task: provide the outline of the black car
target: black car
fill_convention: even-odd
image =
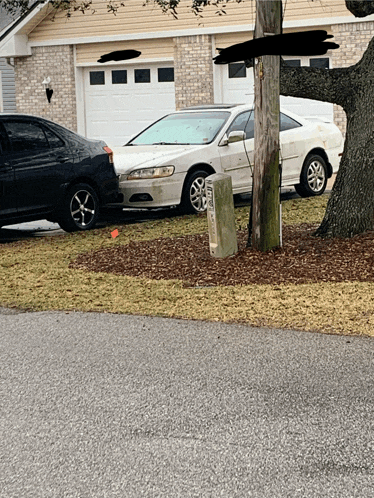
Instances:
[[[87,139],[55,123],[43,118],[19,114],[0,114],[0,226],[42,219],[56,222],[66,231],[87,230],[93,228],[98,219],[100,207],[119,200],[118,178],[113,165],[113,153],[104,141]]]

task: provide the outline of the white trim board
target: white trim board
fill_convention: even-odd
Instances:
[[[154,63],[167,62],[174,62],[174,58],[170,57],[163,58],[159,58],[139,59],[133,59],[125,61],[109,61],[106,63],[99,63],[96,61],[80,63],[76,63],[76,67],[89,67],[96,66],[104,68],[109,65],[114,66],[119,65],[123,66],[124,65],[141,65]]]

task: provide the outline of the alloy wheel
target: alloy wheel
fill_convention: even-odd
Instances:
[[[91,222],[95,215],[95,201],[91,193],[85,190],[80,190],[75,193],[71,200],[70,209],[71,215],[78,228],[82,228],[86,226]]]
[[[317,193],[323,188],[325,181],[325,169],[321,162],[317,160],[313,160],[309,165],[307,174],[307,178],[308,184],[310,188],[313,192]]]
[[[196,212],[204,212],[207,207],[207,203],[205,187],[205,177],[196,177],[192,183],[190,189],[190,200],[191,204]]]

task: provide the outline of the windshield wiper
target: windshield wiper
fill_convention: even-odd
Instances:
[[[189,143],[183,143],[175,142],[169,143],[171,142],[166,142],[160,141],[162,142],[156,142],[151,144],[154,145],[192,145]]]
[[[152,143],[152,145],[174,145],[177,143],[172,143],[162,141],[158,142]]]

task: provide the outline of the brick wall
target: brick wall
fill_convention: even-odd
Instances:
[[[77,131],[76,103],[73,48],[68,45],[61,46],[39,47],[33,47],[31,57],[15,58],[16,103],[18,112],[38,115],[52,120],[65,126],[73,131]],[[48,75],[51,79],[51,86],[54,93],[49,104],[42,82]]]
[[[374,22],[369,21],[354,23],[332,25],[332,33],[334,36],[334,41],[340,45],[340,49],[332,51],[332,62],[334,68],[341,67],[347,67],[356,64],[361,58],[368,45],[369,42],[373,36],[374,30]],[[345,113],[340,106],[334,105],[334,121],[344,134],[346,129],[346,118]]]
[[[177,110],[187,106],[214,103],[213,82],[212,47],[211,35],[197,35],[174,38],[175,87],[176,103]]]

